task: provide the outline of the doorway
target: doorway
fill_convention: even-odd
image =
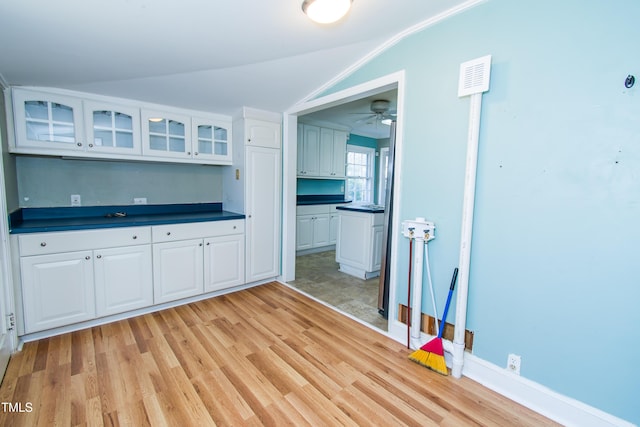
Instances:
[[[378,308],[379,278],[374,278],[367,280],[358,279],[338,271],[338,265],[335,261],[335,253],[331,248],[321,252],[300,255],[296,249],[296,208],[298,181],[296,174],[297,154],[296,150],[298,123],[311,118],[325,122],[343,124],[348,121],[360,120],[360,124],[371,126],[379,132],[386,130],[386,135],[378,138],[367,137],[375,141],[375,165],[372,204],[384,198],[380,193],[380,173],[382,153],[386,153],[386,147],[378,143],[378,140],[389,140],[389,127],[377,120],[371,120],[372,111],[361,111],[363,105],[370,109],[373,101],[383,99],[393,102],[397,122],[401,122],[401,101],[403,97],[403,73],[399,72],[337,93],[298,105],[291,111],[285,114],[284,123],[284,197],[285,203],[283,216],[285,227],[283,238],[283,281],[308,293],[329,305],[383,331],[388,331],[389,321],[380,315]],[[364,298],[371,308],[366,314],[358,311],[363,307],[356,302],[356,298]],[[391,301],[395,297],[395,291],[391,285],[388,296]],[[391,272],[395,271],[395,262],[392,257],[390,264]],[[390,310],[388,319],[393,319],[397,310]],[[340,114],[346,115],[344,120],[335,117]],[[402,139],[396,135],[397,146]],[[389,239],[393,247],[394,239]],[[314,290],[315,295],[307,289]],[[390,221],[397,222],[393,217]],[[391,252],[396,253],[392,246]],[[398,228],[392,225],[390,229]],[[349,117],[352,113],[356,117]]]

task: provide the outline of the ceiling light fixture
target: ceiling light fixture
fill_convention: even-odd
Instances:
[[[304,0],[302,4],[302,10],[310,19],[318,23],[325,24],[329,24],[337,21],[346,15],[351,6],[352,0]]]

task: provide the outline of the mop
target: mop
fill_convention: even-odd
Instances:
[[[444,375],[448,375],[448,372],[444,355],[442,337],[450,304],[458,273],[458,268],[455,268],[454,271],[444,311],[442,320],[439,327],[438,335],[417,350],[410,354],[409,359],[426,367]]]

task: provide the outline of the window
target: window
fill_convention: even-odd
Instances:
[[[352,145],[347,145],[346,196],[354,202],[373,203],[373,180],[374,182],[373,170],[375,151],[373,148],[364,147]]]

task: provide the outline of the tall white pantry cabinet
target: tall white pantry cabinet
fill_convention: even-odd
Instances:
[[[224,175],[224,202],[225,210],[242,213],[246,215],[245,224],[246,247],[245,256],[245,281],[249,283],[276,278],[280,273],[281,190],[282,175],[281,160],[281,118],[279,114],[244,108],[241,116],[233,121],[233,167],[227,169]]]

